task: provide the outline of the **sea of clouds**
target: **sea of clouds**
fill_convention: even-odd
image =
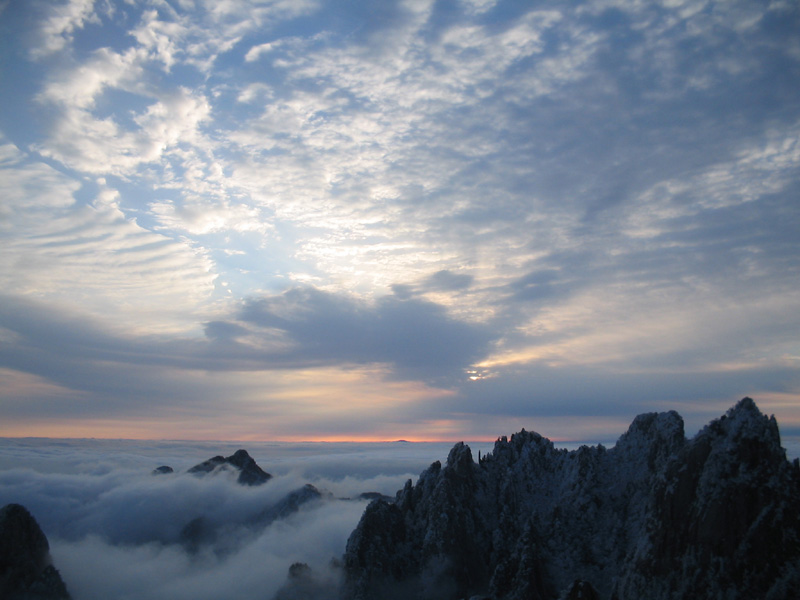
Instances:
[[[49,538],[53,559],[75,600],[217,600],[221,598],[271,600],[287,580],[288,567],[297,561],[309,564],[318,578],[329,580],[332,600],[341,571],[330,568],[332,559],[342,558],[347,540],[369,501],[357,497],[364,492],[378,492],[390,496],[437,459],[445,462],[451,443],[253,443],[104,440],[0,439],[0,506],[13,502],[27,506]],[[232,471],[201,477],[185,472],[191,467],[215,455],[230,455],[243,446],[262,468],[274,476],[267,484],[251,487],[238,484]],[[252,526],[259,514],[309,482],[329,496],[303,505],[299,511],[263,527]],[[181,530],[199,516],[216,532],[213,541],[192,549],[181,541]],[[791,459],[800,454],[800,442],[793,438],[783,440]],[[474,456],[491,451],[491,443],[470,443]],[[176,472],[165,476],[151,474],[160,465],[170,465]]]
[[[270,600],[286,582],[289,566],[297,561],[309,564],[318,577],[334,579],[337,573],[329,569],[332,559],[342,558],[347,540],[369,501],[357,497],[367,491],[393,496],[407,479],[414,479],[435,460],[445,460],[451,443],[264,443],[150,442],[118,440],[0,439],[0,506],[13,502],[27,506],[49,538],[53,559],[75,600],[197,600],[226,598]],[[232,471],[199,478],[185,471],[216,454],[231,456],[241,446],[274,478],[262,486],[239,486]],[[259,514],[309,482],[329,496],[303,505],[299,511],[263,527],[252,526]],[[182,528],[200,516],[215,532],[213,541],[192,549],[180,541]],[[153,475],[152,470],[161,465],[171,465],[175,474]],[[490,451],[492,444],[472,444],[474,453]]]

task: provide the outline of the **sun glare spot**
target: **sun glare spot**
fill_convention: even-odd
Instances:
[[[491,377],[494,375],[490,372],[485,370],[479,369],[466,369],[466,375],[470,381],[477,381],[486,379]]]

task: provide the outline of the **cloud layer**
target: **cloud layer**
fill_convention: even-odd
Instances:
[[[560,2],[394,0],[385,2],[195,2],[68,0],[33,6],[10,3],[0,9],[4,104],[0,112],[0,276],[4,296],[0,310],[1,434],[259,438],[488,438],[515,429],[520,420],[551,419],[556,438],[603,422],[687,403],[699,424],[747,394],[789,426],[800,427],[798,365],[800,109],[795,98],[800,72],[799,14],[791,1],[751,4],[697,0],[639,3],[592,0],[566,6]]]
[[[0,504],[21,503],[31,511],[49,538],[53,558],[74,598],[84,600],[107,598],[215,598],[224,597],[270,599],[285,581],[290,564],[299,561],[309,563],[319,576],[326,576],[331,559],[342,557],[346,540],[365,508],[366,500],[345,500],[367,491],[394,495],[407,478],[415,477],[434,459],[446,456],[445,445],[377,444],[254,444],[249,450],[259,464],[276,476],[266,484],[255,488],[236,484],[235,475],[222,473],[201,478],[186,473],[187,468],[217,453],[229,454],[234,446],[209,444],[149,443],[89,440],[78,441],[2,440],[4,458],[0,464]],[[260,513],[309,481],[331,496],[303,505],[299,511],[260,529],[251,523]],[[182,528],[198,517],[218,533],[215,538],[190,549],[182,539]],[[153,476],[150,470],[166,462],[175,466],[176,474]]]
[[[248,443],[247,448],[259,465],[274,476],[264,485],[253,487],[238,485],[235,472],[220,472],[199,478],[185,471],[213,454],[231,455],[238,447],[229,443],[107,440],[0,439],[0,507],[13,502],[27,506],[49,539],[52,557],[75,600],[129,599],[152,600],[167,598],[201,600],[228,597],[243,600],[270,600],[286,581],[289,568],[295,561],[309,564],[318,578],[329,578],[332,595],[341,573],[330,568],[331,560],[342,558],[347,540],[366,507],[366,501],[355,498],[364,491],[394,495],[409,478],[413,480],[435,460],[444,461],[451,445],[439,443]],[[302,505],[300,509],[263,527],[253,523],[259,515],[308,482],[324,492],[325,497]],[[212,534],[188,544],[184,529],[198,517]],[[474,457],[492,450],[492,444],[470,443]],[[175,468],[174,474],[152,475],[152,469],[165,463]],[[790,459],[798,455],[800,444],[796,435],[787,446]]]

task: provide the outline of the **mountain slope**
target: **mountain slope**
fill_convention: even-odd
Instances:
[[[36,521],[26,508],[18,504],[8,504],[0,510],[0,597],[4,600],[69,600],[70,597],[58,571],[53,567],[50,556],[48,540]]]
[[[524,431],[496,442],[493,452],[476,463],[467,445],[456,444],[443,467],[438,461],[421,474],[415,486],[409,481],[393,503],[378,500],[370,504],[347,544],[345,597],[351,600],[407,598],[456,599],[480,595],[499,600],[533,600],[566,597],[572,588],[619,600],[638,598],[793,598],[800,586],[800,468],[786,460],[775,420],[761,414],[752,399],[746,398],[687,442],[681,417],[675,412],[639,415],[613,448],[584,447],[572,452],[556,449],[549,439]]]

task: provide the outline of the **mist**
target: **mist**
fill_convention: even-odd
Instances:
[[[415,480],[434,460],[445,460],[452,443],[272,443],[27,439],[0,438],[0,504],[21,503],[33,514],[49,539],[52,557],[74,600],[218,600],[222,598],[273,600],[286,583],[291,564],[307,563],[318,583],[315,600],[335,599],[342,572],[335,566],[344,553],[346,543],[369,501],[359,496],[367,491],[393,497],[408,479]],[[262,486],[238,485],[235,472],[223,470],[200,478],[185,471],[216,454],[229,455],[241,447],[245,447],[260,467],[274,476]],[[321,492],[292,511],[264,518],[269,510],[308,483]],[[800,454],[798,440],[793,436],[782,440],[791,458]],[[491,451],[493,443],[470,443],[474,456]],[[160,465],[172,466],[174,473],[154,476],[153,470]],[[186,534],[193,522],[197,525],[194,536]],[[280,600],[294,597],[283,591]]]
[[[271,600],[286,582],[289,568],[295,562],[307,563],[334,596],[340,572],[331,567],[344,553],[346,542],[369,501],[358,496],[368,491],[393,496],[409,478],[414,480],[432,461],[445,459],[451,443],[322,444],[203,443],[91,440],[5,439],[0,440],[0,506],[13,502],[27,506],[49,538],[53,560],[74,599],[200,600],[226,598]],[[186,473],[186,469],[217,454],[229,455],[239,447],[245,447],[261,467],[274,476],[267,484],[252,487],[236,484],[236,473],[224,471],[201,477]],[[322,495],[300,505],[297,511],[265,523],[263,513],[306,484],[314,485]],[[192,521],[203,523],[200,539],[187,539],[186,528]],[[164,464],[174,468],[173,474],[153,475],[152,470]],[[491,444],[477,444],[475,448],[489,449]]]

